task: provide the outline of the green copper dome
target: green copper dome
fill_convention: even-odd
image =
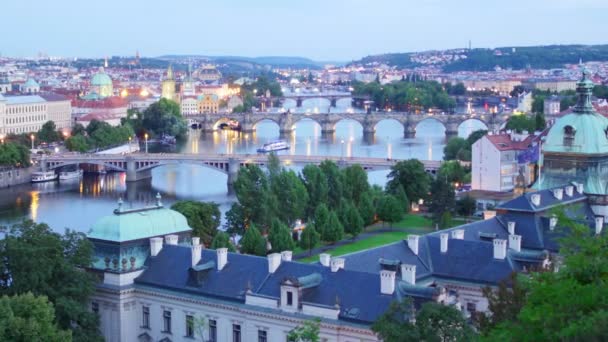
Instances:
[[[608,154],[608,138],[606,133],[608,130],[608,119],[595,111],[591,103],[591,97],[594,84],[589,78],[589,72],[584,69],[582,78],[577,84],[577,91],[578,101],[574,108],[572,113],[568,114],[557,120],[548,133],[546,140],[542,148],[544,152],[592,155]]]
[[[28,88],[38,88],[40,87],[38,83],[32,78],[29,78],[23,85],[23,87],[27,89]]]
[[[110,77],[104,72],[103,68],[100,68],[100,71],[93,76],[91,80],[91,85],[94,86],[103,86],[112,85],[112,81]]]
[[[87,236],[91,239],[96,239],[117,242],[121,242],[151,238],[152,237],[178,233],[186,231],[191,231],[186,218],[179,212],[162,207],[159,199],[159,205],[142,209],[126,210],[121,209],[122,202],[119,202],[119,209],[115,210],[113,215],[107,216],[102,218],[93,225]]]

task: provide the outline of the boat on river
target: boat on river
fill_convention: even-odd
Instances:
[[[55,181],[58,179],[58,175],[53,171],[36,171],[38,172],[33,172],[31,175],[31,182],[33,183],[37,183]]]
[[[76,169],[78,170],[68,171],[64,171],[59,174],[59,179],[60,181],[65,180],[79,179],[82,178],[83,174],[83,170],[81,169]]]
[[[278,140],[278,141],[269,142],[265,144],[261,147],[257,149],[257,152],[262,153],[272,152],[276,151],[285,150],[290,148],[286,141],[282,140]]]

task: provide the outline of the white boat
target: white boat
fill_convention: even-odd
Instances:
[[[63,180],[80,179],[83,175],[83,170],[81,169],[77,169],[79,170],[69,171],[64,171],[59,174],[59,180]]]
[[[269,142],[265,144],[257,150],[258,152],[263,153],[277,151],[288,149],[290,148],[286,141],[282,140],[278,140],[278,141]]]
[[[31,182],[36,183],[53,181],[57,180],[58,176],[55,172],[56,171],[40,171],[36,172],[31,173]]]

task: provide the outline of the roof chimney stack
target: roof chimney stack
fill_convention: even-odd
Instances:
[[[464,238],[464,233],[465,233],[464,229],[455,229],[451,231],[451,238],[454,239],[463,240]]]
[[[380,271],[381,289],[381,294],[393,295],[395,288],[395,284],[396,272],[394,271],[386,270],[382,270]]]
[[[539,193],[535,193],[531,195],[531,201],[534,206],[540,206],[541,202],[541,197]]]
[[[583,194],[584,192],[584,185],[581,183],[576,183],[576,189],[579,194]]]
[[[284,251],[280,253],[282,254],[281,255],[282,261],[292,261],[292,251]]]
[[[178,241],[178,235],[170,234],[172,235],[166,235],[165,238],[165,244],[170,245],[177,245]]]
[[[332,272],[336,272],[339,270],[344,268],[345,264],[345,259],[343,258],[332,258],[330,262]]]
[[[277,253],[272,253],[267,256],[268,264],[268,271],[269,273],[273,273],[277,270],[281,263],[281,254]]]
[[[556,188],[558,189],[553,189],[553,194],[556,199],[561,201],[563,198],[563,188]]]
[[[511,235],[515,234],[515,224],[517,224],[513,221],[509,221],[508,224],[508,231],[509,235]]]
[[[507,241],[503,239],[494,239],[493,242],[493,257],[496,259],[503,260],[507,257],[506,256]]]
[[[407,242],[409,247],[415,255],[419,255],[418,254],[419,236],[417,235],[409,234]]]
[[[520,252],[521,250],[521,236],[512,234],[513,235],[509,235],[509,248],[517,252]]]
[[[154,257],[158,255],[158,254],[161,250],[163,246],[163,239],[160,237],[152,237],[154,238],[150,238],[150,252],[152,257]]]
[[[327,253],[321,253],[319,256],[321,265],[326,266],[324,267],[329,267],[330,265],[330,263],[331,255]]]
[[[219,248],[216,250],[217,258],[217,267],[218,271],[220,271],[224,268],[227,263],[227,257],[228,249],[226,248]]]
[[[558,218],[554,216],[552,216],[549,220],[549,227],[552,232],[556,226],[558,222]]]
[[[191,247],[191,260],[192,262],[191,267],[195,267],[200,261],[201,259],[202,245],[200,244],[193,244]]]
[[[573,196],[573,192],[574,188],[572,185],[569,185],[565,187],[565,192],[567,196],[571,197]]]
[[[192,237],[192,245],[195,246],[200,244],[200,238],[198,237]]]
[[[441,233],[440,236],[440,249],[441,253],[447,253],[448,249],[448,244],[449,234],[447,233]]]
[[[410,284],[415,285],[416,279],[416,265],[402,264],[401,263],[401,268],[402,280]]]
[[[604,223],[604,217],[600,217],[602,216],[598,217],[595,217],[595,231],[596,235],[600,235],[602,231]]]

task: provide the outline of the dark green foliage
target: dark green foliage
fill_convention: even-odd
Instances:
[[[314,223],[317,231],[321,234],[321,238],[325,241],[324,237],[326,237],[329,224],[329,211],[327,207],[324,203],[320,203],[317,207],[314,214]]]
[[[414,82],[402,81],[383,85],[376,82],[365,83],[357,82],[353,84],[354,89],[353,94],[357,96],[365,95],[370,97],[376,107],[383,109],[388,109],[408,111],[412,110],[424,110],[432,107],[447,111],[452,111],[456,104],[455,100],[450,97],[445,90],[442,85],[434,81],[418,81]]]
[[[338,218],[337,214],[332,210],[329,214],[328,224],[327,227],[322,234],[321,237],[322,240],[332,244],[342,239],[344,235],[344,228]]]
[[[308,250],[310,255],[311,250],[319,244],[320,240],[320,233],[316,230],[314,222],[306,224],[306,227],[300,236],[299,245],[303,250]]]
[[[218,231],[217,229],[220,224],[221,214],[218,204],[213,202],[208,202],[186,201],[178,201],[171,206],[171,209],[181,213],[187,218],[188,224],[193,230],[192,235],[195,236],[200,237],[203,243],[208,246],[211,242]]]
[[[308,204],[308,194],[306,188],[300,179],[293,170],[286,170],[279,173],[271,178],[271,192],[276,200],[276,205],[272,206],[274,214],[283,222],[285,222],[291,227],[296,220],[304,218],[306,208]]]
[[[359,205],[361,197],[363,194],[369,191],[370,187],[368,180],[366,171],[359,165],[353,165],[343,169],[343,177],[342,177],[344,185],[343,188],[343,196],[348,199],[352,201],[357,206]]]
[[[180,106],[176,102],[163,98],[149,106],[141,115],[135,114],[133,120],[128,120],[140,136],[143,132],[147,132],[153,136],[159,136],[163,134],[166,134],[180,138],[185,137],[187,130],[186,122],[182,116]]]
[[[212,241],[210,247],[212,249],[224,248],[228,248],[228,251],[233,252],[237,251],[236,250],[230,239],[229,235],[227,233],[220,231],[218,231]]]
[[[61,330],[57,325],[55,321],[55,311],[52,305],[45,296],[35,296],[31,293],[27,293],[22,295],[8,296],[3,296],[0,299],[0,341],[8,341],[23,342],[38,341],[59,342],[72,341],[72,336],[70,330]]]
[[[604,99],[608,99],[608,86],[604,85],[596,85],[593,90],[593,95],[599,98]]]
[[[543,113],[540,113],[533,116],[521,115],[513,115],[509,118],[507,122],[506,129],[513,130],[521,134],[523,131],[527,131],[532,134],[535,131],[540,131],[544,129],[546,125]]]
[[[467,155],[463,151],[469,150],[470,152],[470,147],[466,139],[458,137],[454,137],[449,140],[444,148],[444,160],[451,160],[460,159],[458,158]]]
[[[341,221],[344,228],[344,232],[351,235],[354,239],[363,229],[364,223],[355,205],[348,201],[344,204],[344,208],[342,210],[342,219]]]
[[[451,306],[430,302],[423,304],[420,310],[416,313],[411,300],[405,300],[392,302],[388,310],[372,325],[372,330],[375,332],[386,342],[421,341],[469,341],[475,338],[474,332],[469,326],[460,311]],[[411,319],[415,317],[415,323]]]
[[[442,163],[437,173],[437,177],[442,178],[446,180],[451,183],[463,183],[466,173],[465,169],[462,167],[460,162],[455,160],[449,160],[451,161],[446,161]]]
[[[46,121],[41,128],[37,133],[37,140],[41,142],[51,143],[52,142],[59,141],[61,138],[61,136],[58,132],[55,123],[52,121]]]
[[[262,256],[266,255],[266,241],[263,237],[260,232],[255,225],[251,225],[246,231],[243,237],[240,241],[241,246],[240,251],[245,254],[250,254],[255,255]]]
[[[456,209],[459,215],[467,217],[472,216],[475,211],[477,206],[476,201],[476,200],[467,194],[467,195],[456,201]]]
[[[115,127],[112,126],[106,122],[92,120],[86,128],[85,132],[76,134],[72,132],[72,136],[66,140],[66,146],[69,150],[74,151],[84,152],[91,149],[104,149],[119,144],[127,142],[129,138],[134,136],[134,132],[129,124],[122,125]]]
[[[469,148],[478,140],[480,139],[487,134],[488,131],[486,130],[477,130],[473,132],[466,138]]]
[[[426,198],[429,189],[430,177],[426,172],[422,163],[416,159],[408,159],[410,160],[401,161],[393,166],[388,176],[389,180],[386,187],[391,191],[401,184],[406,192],[407,198],[411,201],[417,201],[422,198]]]
[[[271,245],[273,252],[292,251],[295,247],[295,243],[292,237],[292,232],[290,228],[275,218],[272,221],[271,227],[268,235],[268,239]]]
[[[244,217],[243,208],[239,203],[233,203],[230,210],[226,212],[226,221],[225,226],[226,232],[230,235],[243,235],[245,232],[247,224]]]
[[[340,206],[344,191],[343,186],[343,179],[342,174],[339,169],[336,163],[332,161],[325,160],[320,164],[320,168],[322,172],[325,176],[327,180],[328,186],[328,201],[327,205],[329,209],[333,210],[337,210]]]
[[[452,184],[443,177],[438,177],[431,183],[431,194],[429,198],[428,208],[429,212],[433,214],[434,220],[435,222],[439,222],[445,212],[452,213],[455,208],[455,193]]]
[[[246,226],[253,223],[265,229],[269,226],[272,209],[269,205],[270,198],[269,186],[267,176],[259,166],[255,165],[247,165],[239,170],[237,179],[234,184],[234,188],[237,198],[242,209],[242,216]]]
[[[98,327],[98,320],[95,314],[91,313],[88,309],[89,298],[94,292],[94,278],[92,274],[82,271],[92,264],[93,247],[84,234],[68,231],[63,235],[56,234],[45,224],[37,224],[31,221],[27,220],[6,230],[4,239],[0,241],[0,295],[15,295],[30,292],[37,296],[47,296],[49,300],[55,307],[56,322],[61,329],[71,329],[74,341],[101,341]]]
[[[324,174],[318,166],[311,164],[307,164],[302,171],[302,180],[307,190],[309,198],[309,202],[307,206],[306,213],[307,218],[311,218],[314,214],[315,210],[320,203],[328,203],[328,195],[329,187],[327,179]]]
[[[392,224],[401,220],[404,214],[402,205],[395,196],[391,195],[385,195],[380,198],[378,202],[377,207],[378,218],[383,221],[389,223],[389,226],[392,226]]]
[[[365,192],[361,197],[360,203],[358,209],[361,217],[365,227],[375,222],[375,218],[376,210],[373,203],[372,197],[370,192]]]
[[[516,321],[519,313],[524,305],[528,291],[524,284],[517,279],[518,277],[517,273],[512,273],[510,277],[500,282],[497,288],[487,287],[483,288],[483,295],[488,299],[488,314],[482,313],[476,314],[473,318],[476,325],[482,334],[488,333],[493,329],[498,327],[501,322],[508,321]]]
[[[410,209],[410,203],[406,193],[402,185],[400,184],[395,188],[390,190],[393,192],[391,193],[398,201],[401,205],[402,209],[404,213],[408,213]]]
[[[13,142],[5,142],[4,144],[0,144],[0,166],[13,167],[26,167],[30,165],[30,152],[28,148],[21,144]]]
[[[288,334],[287,339],[288,342],[319,342],[320,326],[320,319],[316,317],[316,319],[305,321],[302,326],[298,326],[290,331]]]
[[[68,138],[65,142],[65,146],[69,151],[80,152],[85,152],[89,150],[90,148],[86,137],[80,134],[76,134],[78,135],[73,135]]]

